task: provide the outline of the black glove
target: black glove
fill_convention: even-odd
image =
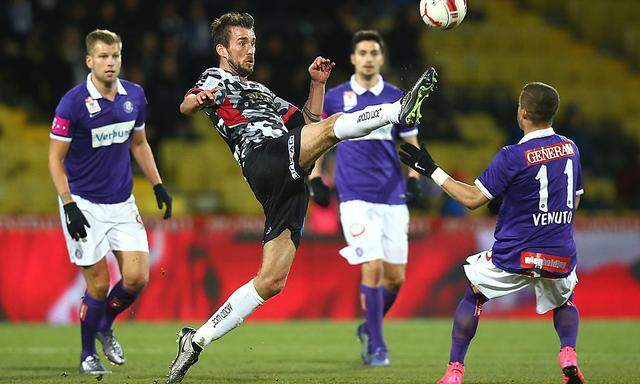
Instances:
[[[424,146],[420,149],[408,143],[401,144],[401,150],[399,153],[400,160],[405,164],[415,170],[419,173],[430,178],[433,173],[438,167]]]
[[[415,203],[421,199],[423,195],[422,186],[419,179],[414,177],[410,177],[407,179],[406,190],[406,203],[409,204]]]
[[[162,209],[164,202],[166,208],[165,212],[162,219],[169,219],[172,214],[172,199],[164,187],[161,183],[154,185],[153,189],[156,197],[158,208]]]
[[[313,200],[319,205],[323,207],[327,207],[330,202],[330,190],[328,186],[323,182],[321,177],[316,177],[309,180],[310,194]]]
[[[87,237],[85,226],[90,229],[90,226],[84,215],[75,202],[71,202],[63,205],[64,212],[66,217],[66,223],[69,234],[73,239],[77,241],[83,239]]]

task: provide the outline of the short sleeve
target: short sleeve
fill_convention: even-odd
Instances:
[[[334,100],[332,96],[332,92],[329,92],[325,93],[323,105],[322,119],[325,119],[330,116],[336,113]]]
[[[192,94],[196,94],[204,90],[213,91],[215,99],[215,104],[218,106],[222,104],[226,95],[225,90],[224,82],[222,80],[222,76],[216,71],[212,69],[206,69],[202,74],[196,82],[193,87],[188,90],[185,94],[185,96]]]
[[[72,120],[71,102],[70,98],[65,96],[60,101],[56,108],[50,132],[50,138],[57,140],[68,142],[72,141]]]
[[[500,150],[494,157],[488,168],[476,179],[475,184],[480,190],[484,196],[491,200],[495,197],[500,195],[504,192],[515,176],[517,172],[517,161],[509,159],[509,150],[505,147]]]
[[[138,114],[135,122],[134,129],[137,130],[141,130],[145,129],[146,111],[148,102],[147,101],[146,96],[144,91],[141,86],[140,91],[140,95],[138,101]]]

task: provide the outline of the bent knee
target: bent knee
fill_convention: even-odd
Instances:
[[[138,292],[142,290],[147,284],[149,280],[149,277],[147,273],[132,274],[134,275],[123,276],[122,281],[124,288],[131,291]]]

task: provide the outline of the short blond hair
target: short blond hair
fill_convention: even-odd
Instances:
[[[104,43],[108,45],[117,44],[121,47],[122,43],[121,39],[119,35],[111,31],[104,29],[97,29],[86,35],[85,41],[87,54],[91,55],[95,44],[99,41]]]

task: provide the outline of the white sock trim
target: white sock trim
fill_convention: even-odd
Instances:
[[[434,182],[441,187],[444,183],[450,176],[443,170],[439,167],[432,173],[431,177]]]

